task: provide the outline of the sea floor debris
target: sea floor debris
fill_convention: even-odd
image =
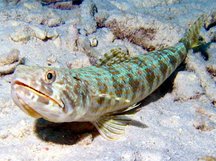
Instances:
[[[147,0],[122,0],[118,1],[112,0],[77,0],[73,1],[57,0],[45,0],[41,1],[29,0],[5,0],[0,2],[0,46],[0,85],[1,89],[0,96],[0,160],[72,160],[76,161],[81,160],[101,160],[105,161],[116,160],[124,161],[133,160],[206,160],[215,160],[216,149],[215,138],[216,140],[215,91],[216,72],[215,20],[214,11],[216,7],[215,0],[193,0],[189,2],[185,0],[162,1],[158,0],[151,1]],[[105,141],[92,129],[76,134],[76,130],[84,126],[78,123],[73,125],[74,129],[70,129],[68,124],[49,124],[44,121],[34,120],[20,111],[13,102],[10,95],[10,81],[13,76],[13,72],[18,64],[25,58],[25,65],[36,65],[74,68],[79,67],[89,66],[91,57],[98,58],[114,47],[121,47],[128,51],[130,55],[142,54],[148,51],[175,44],[183,35],[185,31],[192,22],[203,13],[211,14],[205,27],[212,43],[207,52],[208,59],[204,60],[200,53],[192,53],[188,56],[185,67],[168,79],[158,90],[142,102],[143,109],[137,113],[133,118],[149,126],[144,129],[132,126],[127,127],[125,139],[114,142]]]
[[[12,49],[10,52],[3,54],[1,54],[0,63],[0,75],[10,74],[15,71],[16,66],[23,63],[24,61],[24,59],[20,57],[20,51],[16,49]]]

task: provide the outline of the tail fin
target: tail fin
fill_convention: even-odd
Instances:
[[[203,15],[199,17],[195,22],[189,29],[186,33],[184,37],[178,42],[180,42],[184,43],[185,46],[187,50],[194,48],[201,45],[202,44],[203,44],[202,40],[200,40],[200,31],[203,26],[206,19],[206,15]]]

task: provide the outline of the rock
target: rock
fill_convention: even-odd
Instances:
[[[94,16],[97,11],[97,10],[96,6],[92,0],[85,0],[81,5],[81,23],[83,27],[82,27],[86,32],[87,34],[91,34],[96,31],[97,26]]]
[[[47,34],[45,30],[41,28],[35,26],[31,26],[32,31],[32,35],[30,36],[33,36],[41,40],[45,40],[47,36]]]
[[[59,15],[55,12],[53,11],[49,11],[51,12],[46,12],[46,14],[45,14],[41,23],[42,24],[47,25],[49,27],[55,27],[60,25],[64,23],[63,19],[59,16],[61,15]]]
[[[71,25],[69,26],[68,27],[66,31],[65,40],[64,42],[63,42],[68,49],[70,49],[70,51],[76,51],[78,50],[78,46],[77,42],[78,44],[79,35],[78,30],[76,25]]]
[[[20,54],[19,50],[15,49],[12,49],[9,53],[3,54],[1,55],[0,62],[0,75],[10,74],[11,73],[15,70],[16,66],[22,63],[23,63],[23,58],[20,58]]]
[[[55,38],[59,37],[59,33],[54,29],[50,30],[50,28],[47,32],[46,30],[46,36],[45,40],[46,38],[51,39],[57,39]],[[45,32],[44,30],[43,32]]]
[[[18,42],[26,42],[30,40],[32,33],[32,31],[30,27],[26,26],[21,26],[23,27],[17,27],[14,32],[14,34],[13,32],[10,36],[13,41]]]
[[[34,10],[35,10],[35,14],[28,14],[25,16],[22,14],[26,14],[27,11],[25,10],[20,10],[16,11],[22,16],[19,19],[23,20],[25,22],[34,24],[38,25],[42,25],[50,27],[55,27],[60,25],[64,23],[64,22],[60,15],[54,11],[49,9],[50,10],[44,11],[44,9],[35,7]],[[34,2],[37,3],[39,2]]]
[[[31,25],[33,26],[28,26],[16,27],[15,31],[11,34],[10,35],[11,39],[16,42],[21,42],[25,43],[29,41],[30,39],[34,37],[43,41],[47,41],[49,39],[55,39],[60,35],[55,31],[57,30],[50,30],[49,28],[49,32],[47,32],[45,27],[41,27],[35,26]]]
[[[74,7],[73,2],[73,0],[68,1],[60,0],[50,0],[52,1],[48,0],[41,0],[41,2],[43,5],[47,5],[51,8],[57,9],[68,10],[72,9]]]
[[[33,29],[32,36],[33,36],[41,40],[46,41],[49,39],[56,39],[59,35],[57,31],[55,29],[51,30],[49,28],[48,32],[47,29],[42,27],[31,26],[32,31]]]
[[[206,64],[202,58],[202,57],[197,54],[195,56],[193,53],[189,53],[187,58],[186,60],[188,68],[194,71],[198,76],[200,80],[200,82],[202,86],[205,90],[205,94],[209,97],[210,100],[212,100],[213,104],[216,105],[216,94],[215,96],[216,90],[216,85],[214,81],[208,73],[206,69]]]
[[[62,23],[62,19],[58,17],[53,17],[55,18],[51,18],[47,19],[47,20],[46,24],[50,27],[54,27],[60,25]]]
[[[198,77],[197,77],[195,73],[191,72],[188,72],[184,71],[182,72],[178,72],[178,73],[174,81],[173,90],[173,92],[176,98],[176,100],[181,100],[196,99],[200,97],[200,96],[204,94],[204,90],[203,89],[200,85],[200,81]],[[184,90],[188,88],[192,89],[190,90]]]
[[[147,0],[140,1],[138,0],[132,0],[135,5],[136,6],[140,8],[147,7],[153,7],[167,5],[172,4],[176,4],[180,3],[180,0],[164,0],[166,1],[152,0],[151,2]]]
[[[31,2],[24,2],[23,5],[24,7],[30,10],[38,10],[42,8],[42,6],[37,2],[33,2],[29,1]]]
[[[125,14],[121,13],[116,15],[111,16],[106,20],[105,25],[106,27],[110,28],[113,33],[117,38],[122,39],[127,39],[128,41],[141,46],[146,49],[150,50],[158,49],[173,45],[179,41],[182,36],[182,32],[180,28],[174,25],[161,22],[154,18],[149,16],[137,16],[130,14]]]
[[[62,45],[62,41],[60,37],[57,37],[53,42],[57,48],[60,48]]]
[[[86,36],[80,35],[77,41],[77,44],[79,51],[86,53],[87,55],[91,55],[92,51],[90,44],[90,42],[88,38]]]
[[[19,3],[21,1],[19,0],[5,0],[7,4],[10,4],[15,5]]]
[[[5,54],[2,54],[0,58],[0,66],[7,65],[7,64],[11,64],[18,61],[19,59],[20,51],[17,49],[12,49],[9,53]]]
[[[109,12],[108,12],[104,10],[103,10],[101,11],[100,11],[96,13],[95,14],[95,19],[97,23],[97,26],[100,27],[104,27],[105,26],[105,22],[109,16]]]

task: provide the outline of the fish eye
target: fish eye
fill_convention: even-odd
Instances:
[[[50,80],[53,78],[53,74],[52,73],[48,73],[47,75],[47,79]]]
[[[47,83],[51,83],[55,81],[56,75],[55,71],[51,70],[50,70],[46,72],[45,79]]]

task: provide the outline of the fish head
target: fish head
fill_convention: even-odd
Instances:
[[[49,121],[54,122],[69,122],[69,116],[72,117],[71,115],[74,113],[75,99],[73,99],[73,91],[71,94],[70,101],[70,105],[68,102],[64,91],[68,90],[68,83],[73,84],[73,80],[67,80],[71,78],[69,76],[69,69],[48,67],[33,67],[21,65],[15,70],[14,76],[11,83],[11,92],[13,100],[18,107],[23,111],[29,115],[36,118],[43,118]]]

